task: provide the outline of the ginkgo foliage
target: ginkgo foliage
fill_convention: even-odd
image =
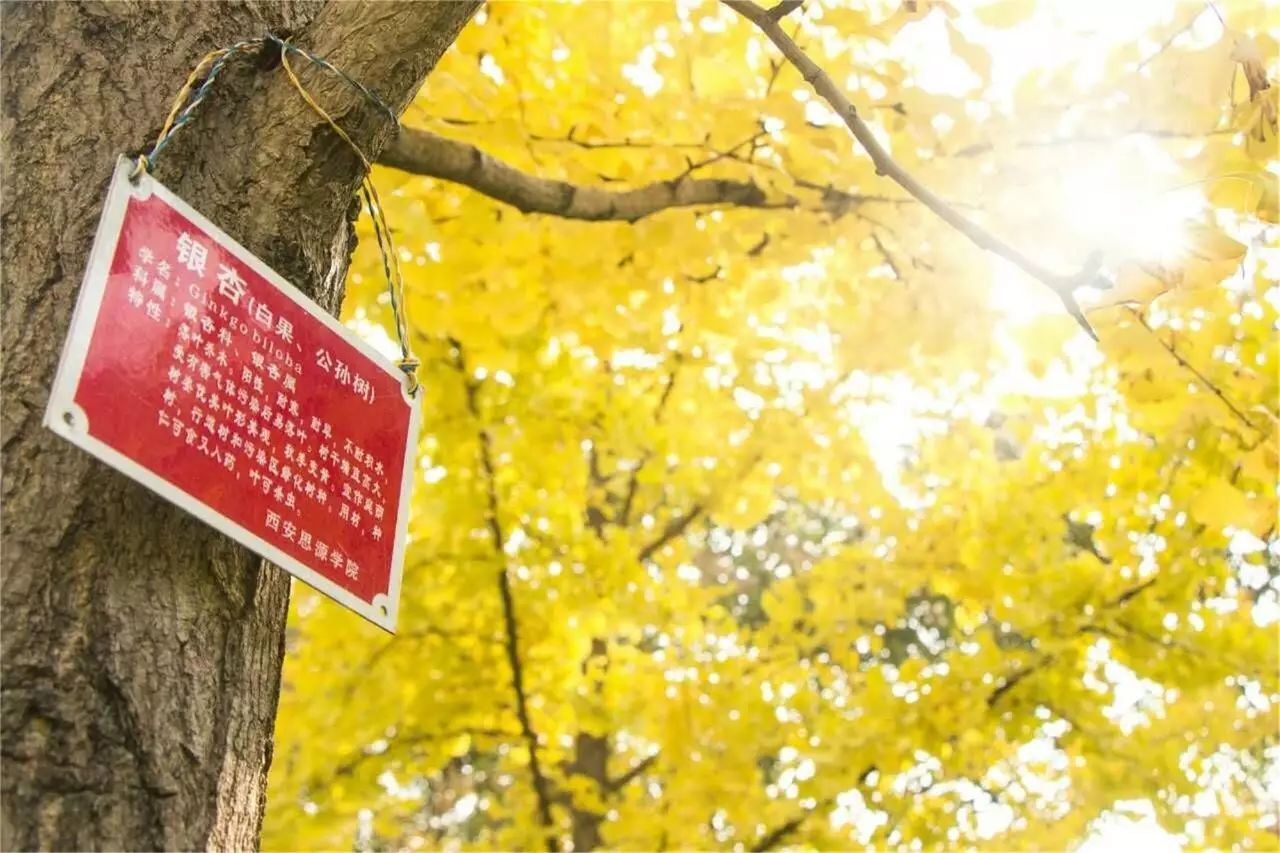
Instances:
[[[390,638],[304,587],[295,587],[264,848],[690,849],[925,845],[1066,849],[1129,819],[1193,845],[1275,847],[1280,758],[1277,730],[1280,543],[1276,530],[1278,382],[1277,3],[788,1],[771,13],[785,40],[775,40],[731,3],[491,3],[473,20],[404,116],[405,130],[467,154],[455,166],[416,166],[409,153],[374,173],[401,259],[425,405],[397,637]],[[779,48],[787,40],[823,72],[903,173],[1030,263],[981,247],[868,157],[837,107]],[[385,340],[393,320],[375,240],[362,238],[349,274],[346,319],[370,340]],[[1096,343],[1031,264],[1075,285]],[[641,188],[658,201],[633,208]]]

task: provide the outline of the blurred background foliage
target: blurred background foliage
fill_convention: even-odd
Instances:
[[[875,170],[838,118],[753,25],[712,0],[643,3],[490,2],[467,28],[405,115],[405,124],[469,143],[529,174],[615,189],[691,176],[753,182],[764,203],[667,209],[628,224],[523,214],[468,187],[381,167],[374,172],[401,255],[425,401],[398,636],[392,639],[304,587],[296,585],[263,848],[681,849],[927,845],[1057,849],[1123,838],[1146,850],[1177,844],[1275,848],[1280,746],[1277,736],[1277,347],[1276,40],[1280,10],[1274,2],[804,2],[781,25],[847,94],[896,160],[944,198],[1050,268],[1069,274],[1093,259],[1114,287],[1080,294],[1101,341],[1090,340],[1047,288],[972,245]],[[363,336],[389,346],[389,301],[369,223],[362,219],[344,317]]]

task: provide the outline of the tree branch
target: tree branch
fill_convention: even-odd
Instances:
[[[722,179],[697,179],[686,174],[674,179],[625,190],[612,190],[538,177],[521,171],[467,143],[442,137],[426,130],[402,127],[398,136],[383,150],[378,163],[397,169],[462,184],[527,213],[540,213],[581,220],[634,222],[665,209],[709,205],[728,205],[759,208],[796,206],[793,200],[769,202],[763,189],[753,182]]]
[[[706,139],[700,142],[685,142],[681,141],[661,142],[653,140],[633,140],[629,136],[619,140],[587,140],[576,138],[577,125],[574,125],[565,137],[549,136],[533,133],[528,138],[535,143],[568,144],[587,150],[632,149],[646,149],[661,148],[706,150],[707,145]]]
[[[755,25],[799,71],[805,80],[837,113],[873,161],[878,174],[890,178],[977,246],[1001,256],[1046,285],[1057,294],[1068,311],[1093,338],[1097,337],[1075,301],[1073,292],[1077,287],[1091,283],[1097,278],[1097,267],[1091,262],[1074,275],[1060,275],[1049,270],[963,214],[924,185],[894,161],[852,104],[831,79],[785,32],[769,11],[747,0],[721,0],[724,4]]]
[[[705,508],[701,503],[694,505],[687,513],[673,518],[659,536],[652,542],[642,548],[638,555],[639,562],[648,561],[659,550],[679,536],[698,518],[702,515]]]
[[[802,812],[772,830],[750,849],[755,853],[761,853],[772,849],[801,826],[809,816],[810,812]]]
[[[546,848],[553,853],[560,848],[554,832],[549,783],[541,768],[538,753],[538,736],[533,727],[529,713],[523,665],[519,648],[519,637],[513,592],[504,556],[505,537],[499,520],[495,470],[492,458],[491,438],[481,419],[477,396],[479,387],[468,372],[460,343],[455,342],[456,359],[455,364],[463,380],[467,408],[477,425],[480,461],[487,483],[487,520],[495,552],[502,561],[498,577],[505,632],[505,648],[512,675],[512,684],[516,699],[516,711],[522,735],[526,742],[540,825],[546,830]]]
[[[388,740],[387,745],[378,752],[366,746],[352,753],[331,768],[323,778],[316,778],[303,784],[302,790],[310,792],[322,790],[332,785],[335,780],[353,775],[364,762],[377,759],[390,759],[392,751],[398,748],[411,747],[453,739],[464,735],[472,737],[486,737],[502,740],[514,736],[515,733],[498,729],[464,727],[460,729],[451,731],[419,733],[408,737],[398,736]]]
[[[987,696],[986,703],[989,708],[993,708],[999,703],[1000,699],[1025,679],[1040,670],[1052,664],[1055,659],[1053,655],[1046,655],[1035,662],[1014,672],[1005,678],[1003,682]]]
[[[786,838],[800,828],[809,817],[821,810],[829,808],[837,803],[837,799],[830,796],[815,804],[813,808],[802,812],[770,831],[751,847],[752,851],[767,851],[776,846]],[[866,783],[870,776],[879,769],[874,763],[865,768],[858,776],[855,784],[859,787]]]
[[[802,4],[804,0],[783,0],[766,12],[772,20],[777,21],[799,8]]]
[[[870,235],[874,245],[881,256],[889,267],[895,279],[901,281],[903,278],[899,267],[875,230],[873,229]]]
[[[658,759],[660,753],[653,753],[642,760],[619,777],[607,781],[605,787],[608,792],[614,792],[621,789],[648,770]]]
[[[771,850],[800,828],[810,816],[824,809],[828,809],[836,803],[835,798],[827,798],[815,804],[813,808],[799,813],[770,831],[750,848],[755,853]],[[874,764],[859,776],[858,783],[860,786],[874,768]]]
[[[1155,575],[1135,586],[1127,589],[1105,605],[1108,608],[1117,607],[1124,604],[1153,585],[1159,580],[1159,576]]]

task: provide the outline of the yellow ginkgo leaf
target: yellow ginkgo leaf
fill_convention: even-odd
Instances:
[[[1036,10],[1036,3],[1032,0],[993,0],[995,1],[982,6],[975,10],[975,14],[982,22],[988,26],[1000,28],[1009,28],[1021,23],[1033,15]]]
[[[1247,247],[1216,228],[1202,225],[1191,225],[1186,230],[1187,251],[1198,257],[1212,261],[1238,261],[1246,254]]]
[[[1126,304],[1147,305],[1171,288],[1168,271],[1155,266],[1128,262],[1121,267],[1112,287],[1084,306],[1085,310],[1091,313],[1104,309]]]
[[[1255,501],[1221,478],[1213,480],[1198,492],[1190,507],[1191,514],[1200,523],[1213,530],[1219,530],[1228,526],[1249,530],[1253,529],[1257,521],[1257,513],[1258,507]]]
[[[947,21],[947,27],[950,47],[953,54],[964,61],[967,65],[985,81],[990,76],[991,64],[991,57],[988,51],[961,34],[952,21]]]

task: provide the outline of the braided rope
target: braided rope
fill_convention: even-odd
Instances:
[[[399,124],[397,116],[385,102],[364,85],[323,58],[269,33],[263,37],[244,40],[206,54],[194,68],[176,97],[156,140],[147,154],[139,156],[130,179],[135,181],[151,168],[177,132],[188,124],[229,61],[237,55],[270,42],[280,48],[281,65],[290,82],[305,102],[356,154],[364,168],[360,191],[370,214],[389,289],[395,328],[402,355],[395,364],[404,375],[410,396],[415,395],[419,387],[417,372],[420,362],[412,353],[404,310],[404,284],[392,236],[376,188],[370,178],[372,163],[355,141],[312,96],[302,84],[289,62],[289,54],[295,54],[338,77],[386,115],[398,132]]]

